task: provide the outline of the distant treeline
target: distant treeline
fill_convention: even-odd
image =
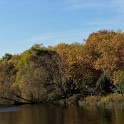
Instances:
[[[105,96],[112,93],[118,93],[123,94],[124,90],[124,33],[121,31],[112,31],[103,30],[90,34],[88,38],[82,44],[76,42],[71,44],[61,43],[55,46],[51,46],[45,47],[43,45],[37,44],[33,45],[30,49],[25,51],[19,55],[13,55],[6,53],[0,60],[0,104],[14,104],[33,103],[52,102],[63,99],[69,99],[70,97],[78,95],[78,98],[84,98],[88,96]]]

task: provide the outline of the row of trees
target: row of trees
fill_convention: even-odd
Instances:
[[[79,43],[75,43],[69,44],[61,43],[55,46],[44,47],[43,45],[36,44],[32,46],[29,50],[24,51],[22,54],[18,55],[5,54],[0,61],[0,96],[1,100],[6,101],[17,104],[18,103],[32,103],[46,101],[50,101],[59,99],[64,98],[68,98],[75,94],[79,94],[83,97],[90,95],[106,95],[110,93],[117,92],[123,93],[124,89],[124,33],[120,31],[111,31],[104,30],[94,33],[90,34],[87,40],[84,41],[86,42],[81,44]]]

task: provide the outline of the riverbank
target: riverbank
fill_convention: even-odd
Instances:
[[[110,105],[114,104],[112,105],[117,104],[124,104],[124,96],[122,94],[114,93],[115,94],[110,94],[106,96],[90,96],[83,99],[79,101],[80,106],[81,105],[85,105],[83,104],[88,105]]]
[[[83,98],[79,95],[74,95],[70,97],[65,99],[61,99],[49,102],[49,103],[57,105],[68,106],[72,105],[79,106],[95,106],[93,105],[98,106],[113,106],[120,105],[124,105],[124,96],[122,94],[114,93],[115,94],[110,94],[106,96],[90,96]]]
[[[54,99],[50,101],[35,102],[31,103],[23,102],[16,103],[11,101],[2,100],[1,98],[0,102],[0,106],[6,106],[17,105],[32,104],[52,104],[57,105],[68,106],[72,105],[79,106],[90,106],[95,105],[100,106],[104,106],[119,105],[124,105],[124,96],[122,94],[114,93],[115,94],[110,94],[106,96],[92,96],[84,97],[82,98],[80,94],[75,94],[72,96],[68,98],[58,99],[54,100]]]

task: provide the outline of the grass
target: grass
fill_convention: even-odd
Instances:
[[[79,103],[81,106],[84,105],[113,105],[120,104],[124,104],[124,96],[122,94],[114,93],[115,94],[110,94],[106,96],[90,96],[80,100]]]

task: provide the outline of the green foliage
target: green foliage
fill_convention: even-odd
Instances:
[[[45,90],[44,84],[46,80],[45,72],[42,67],[36,68],[36,67],[32,65],[33,66],[22,68],[22,69],[18,71],[16,78],[16,83],[15,85],[19,86],[19,88],[21,91],[23,98],[24,98],[35,101],[42,101],[42,100],[44,97],[46,93],[46,88]]]
[[[46,98],[46,101],[50,103],[56,102],[55,101],[56,97],[54,93],[55,92],[52,92],[48,94]]]
[[[80,98],[80,94],[74,94],[74,95],[70,97],[66,100],[67,104],[71,104],[78,105],[79,100]]]
[[[61,105],[66,106],[66,99],[62,99],[55,101],[55,103]]]
[[[88,96],[89,94],[89,96],[94,94],[94,90],[93,92],[94,89],[93,85],[92,87],[93,81],[92,77],[85,77],[82,79],[81,90],[81,95],[84,96]]]
[[[98,80],[96,84],[96,93],[98,93],[100,95],[104,95],[110,92],[110,86],[112,86],[112,85],[109,78],[106,73],[103,73],[99,79]]]
[[[12,55],[8,53],[6,53],[2,58],[2,60],[10,60],[12,57]]]
[[[28,66],[28,62],[30,57],[30,52],[28,50],[24,52],[23,53],[21,56],[20,60],[18,61],[17,68],[20,69],[20,68]]]
[[[124,93],[124,71],[123,70],[119,70],[117,73],[116,71],[115,78],[117,90],[123,93]]]

